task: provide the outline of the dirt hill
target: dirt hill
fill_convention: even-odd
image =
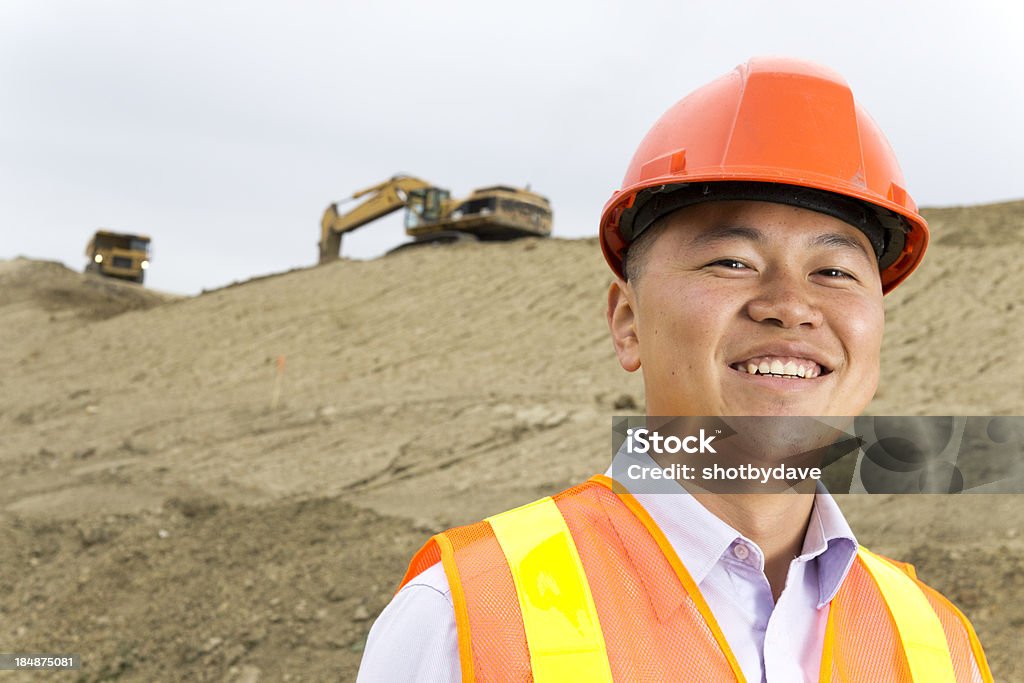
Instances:
[[[68,651],[82,653],[81,680],[169,681],[352,680],[369,625],[386,603],[411,554],[435,529],[471,521],[558,490],[606,467],[612,414],[643,412],[641,381],[618,368],[602,315],[608,276],[596,239],[465,245],[408,250],[370,262],[341,261],[181,299],[74,273],[57,264],[19,259],[0,266],[0,547],[0,651]],[[925,266],[889,298],[882,388],[870,411],[879,414],[1024,414],[1024,367],[1016,361],[1024,326],[1024,202],[928,212],[935,234]],[[947,594],[971,616],[986,646],[997,680],[1024,680],[1024,669],[1012,652],[1024,634],[1024,560],[1020,495],[955,497],[844,496],[840,501],[861,541],[883,553],[916,563],[923,578]],[[31,680],[76,680],[70,675],[32,675]]]

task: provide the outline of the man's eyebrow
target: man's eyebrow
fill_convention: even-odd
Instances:
[[[739,226],[721,226],[704,231],[693,237],[690,242],[690,247],[709,246],[732,240],[744,240],[760,244],[766,243],[767,239],[763,232],[751,227]],[[866,249],[862,243],[853,237],[839,233],[822,233],[807,240],[807,248],[829,248],[852,249],[861,253],[870,260],[874,260],[875,256]]]
[[[808,240],[807,244],[809,248],[819,247],[849,249],[853,249],[859,251],[871,261],[875,261],[875,255],[867,251],[861,242],[852,237],[838,233],[824,233],[816,236]]]
[[[764,234],[758,230],[753,228],[740,226],[723,226],[704,231],[694,236],[690,243],[691,247],[714,245],[723,242],[737,239],[750,241],[761,244],[766,241]]]

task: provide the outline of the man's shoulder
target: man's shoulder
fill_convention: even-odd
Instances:
[[[970,623],[962,611],[949,598],[918,575],[916,567],[912,563],[897,560],[879,553],[871,552],[876,556],[887,562],[911,579],[918,588],[925,596],[934,609],[940,614],[944,612],[949,616],[954,616],[970,628]]]
[[[450,590],[441,563],[436,563],[426,568],[402,587],[376,620],[369,634],[358,676],[359,683],[375,683],[379,681],[429,681],[433,683],[453,683],[461,679],[458,646],[457,628]]]
[[[422,595],[424,589],[440,595],[451,604],[451,590],[441,562],[437,562],[421,572],[403,586],[398,595],[406,594],[410,596],[414,593]]]

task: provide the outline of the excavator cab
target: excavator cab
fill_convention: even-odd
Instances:
[[[450,191],[435,187],[429,187],[410,191],[407,197],[407,210],[405,216],[405,226],[407,230],[414,229],[425,224],[435,223],[441,220],[446,205],[450,198]]]

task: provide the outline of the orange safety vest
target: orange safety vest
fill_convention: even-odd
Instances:
[[[454,606],[463,681],[745,681],[740,667],[700,591],[659,528],[639,502],[608,477],[597,476],[574,488],[472,525],[455,528],[434,536],[415,556],[399,588],[440,560],[448,580]],[[971,683],[976,667],[985,682],[993,681],[981,646],[970,623],[948,600],[918,580],[912,566],[888,560],[862,548],[830,606],[820,671],[820,681],[864,682]]]

